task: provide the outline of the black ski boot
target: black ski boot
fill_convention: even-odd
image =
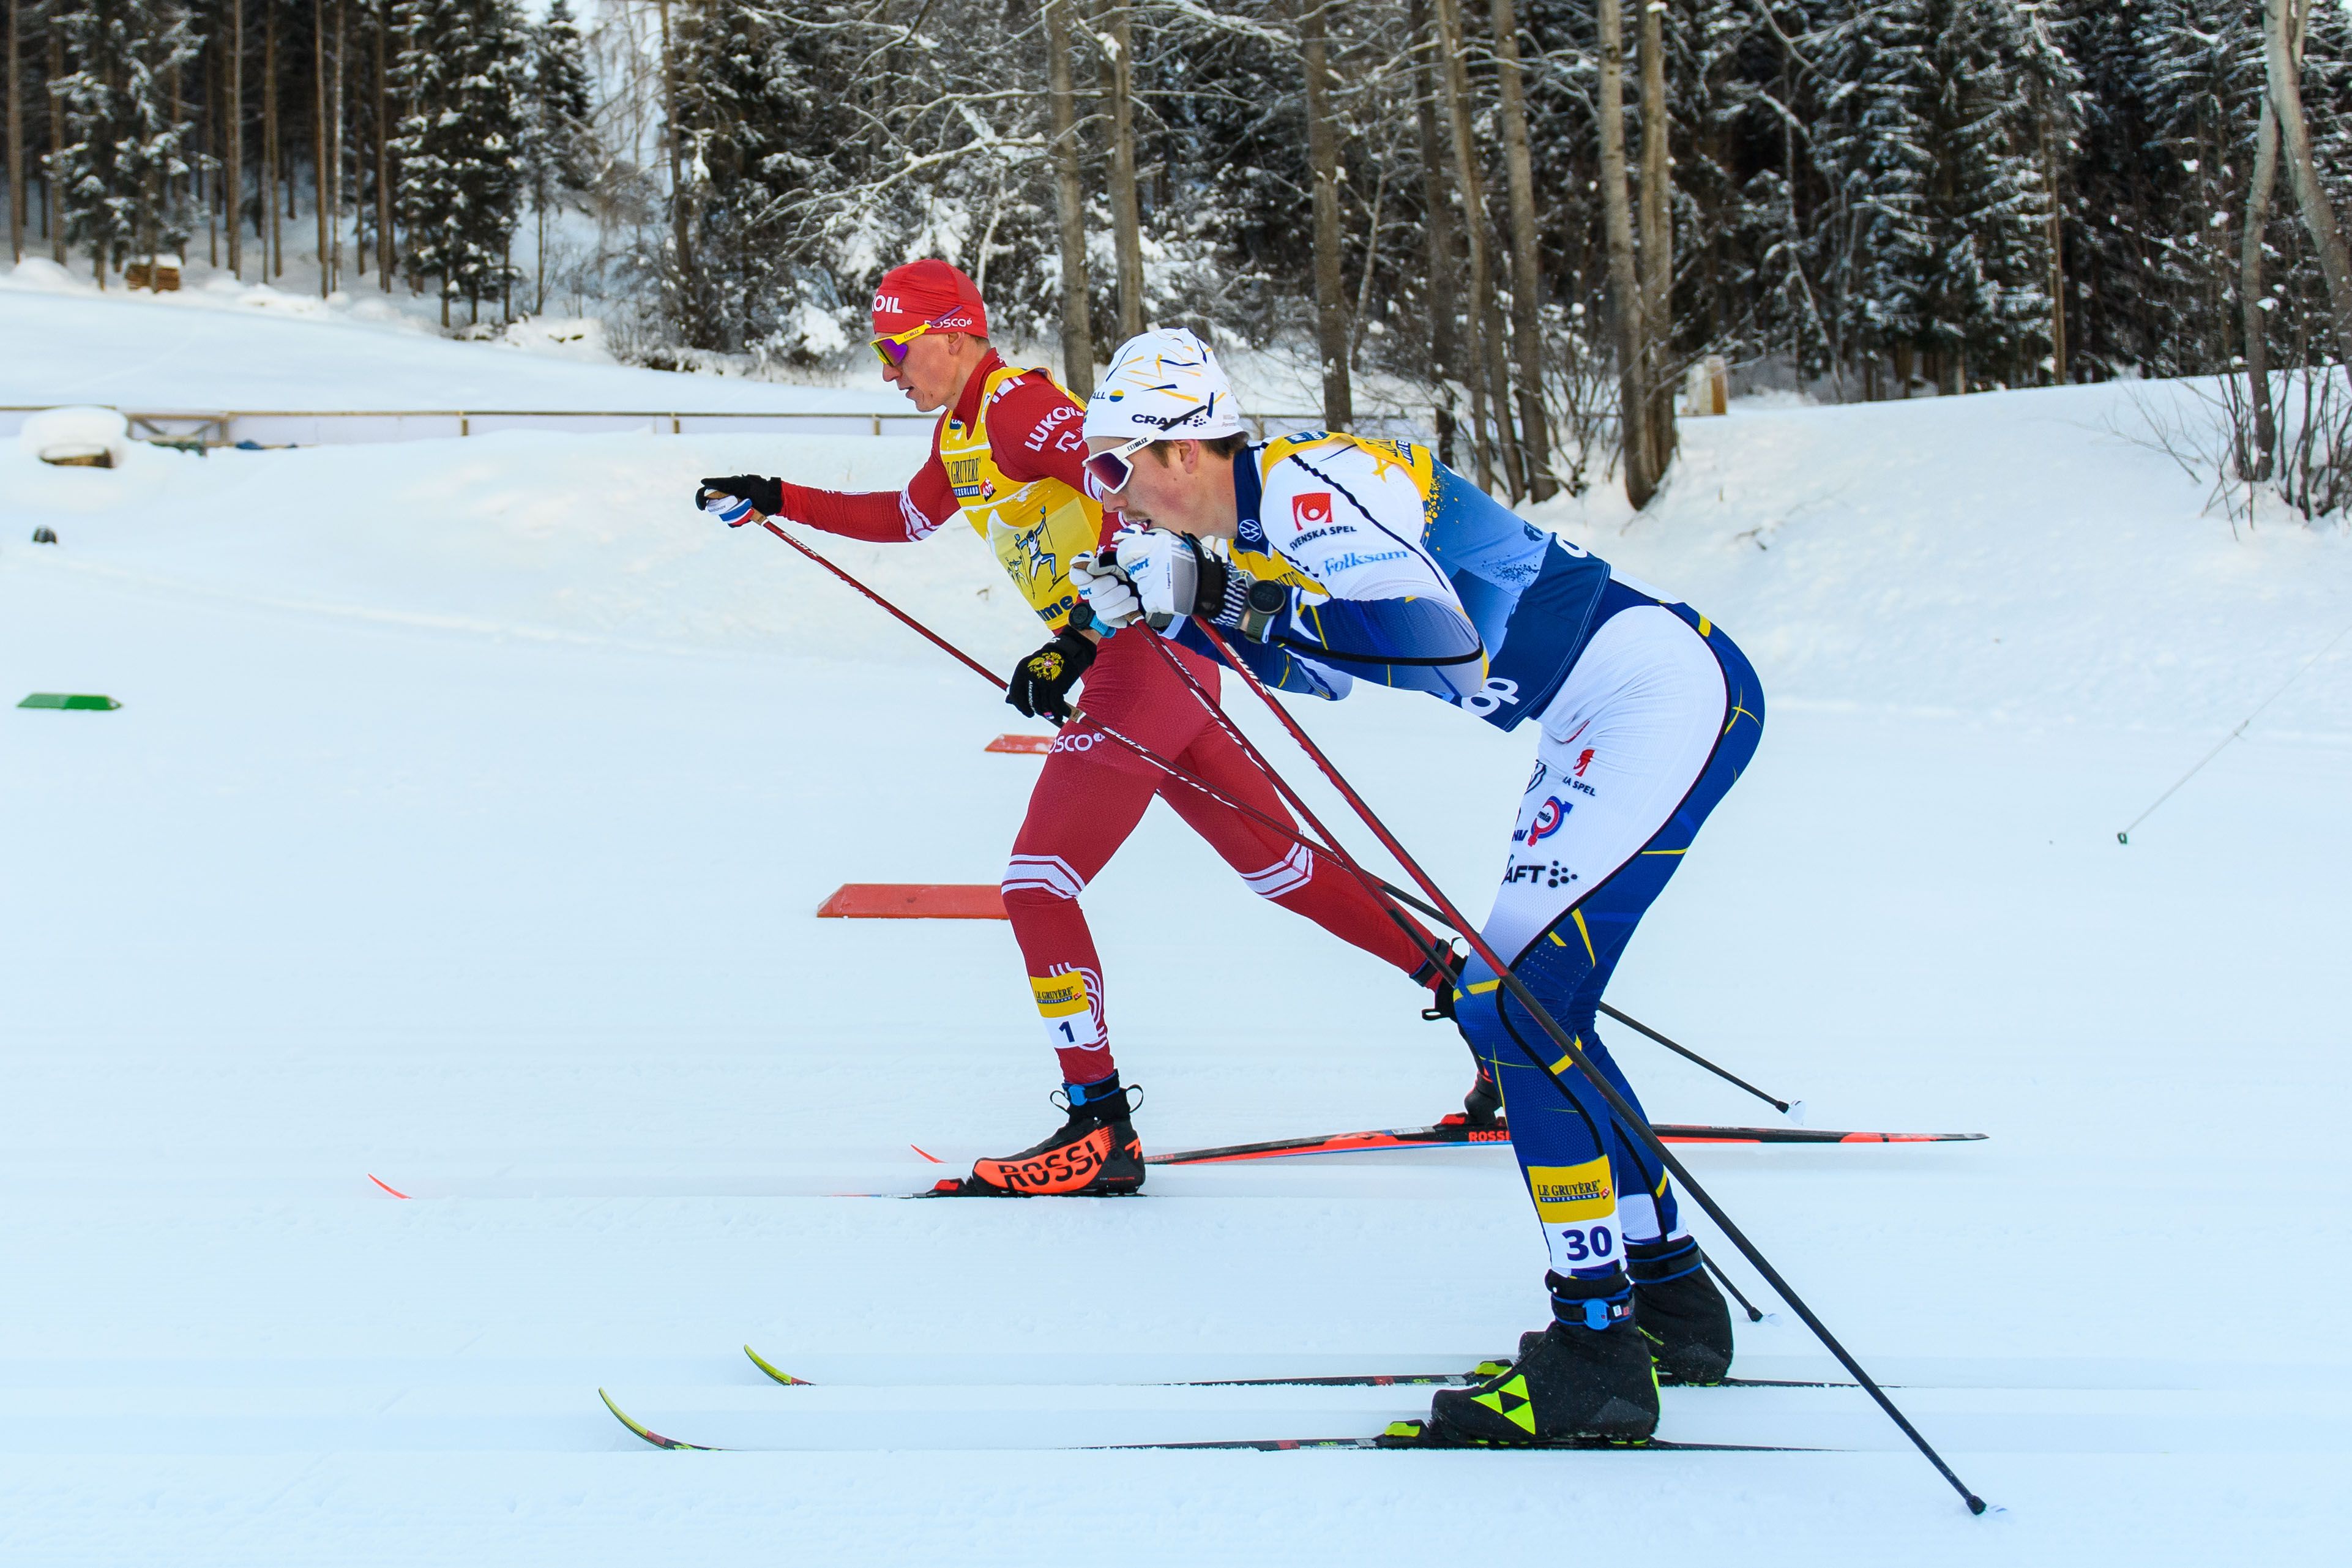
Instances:
[[[1481,1061],[1473,1088],[1465,1097],[1462,1121],[1470,1128],[1479,1130],[1499,1129],[1504,1126],[1503,1102],[1499,1086],[1493,1073]]]
[[[1469,1388],[1438,1392],[1419,1440],[1428,1446],[1640,1443],[1653,1436],[1659,1417],[1659,1394],[1645,1343],[1633,1324],[1629,1286],[1622,1274],[1608,1281],[1591,1282],[1549,1275],[1557,1312],[1568,1312],[1580,1321],[1558,1319],[1549,1329],[1525,1337],[1519,1359]]]
[[[1460,1123],[1475,1130],[1493,1130],[1504,1127],[1503,1100],[1499,1086],[1490,1067],[1472,1048],[1475,1076],[1473,1087],[1464,1099],[1462,1114],[1441,1119],[1440,1125]],[[1417,982],[1433,987],[1432,1005],[1423,1010],[1423,1017],[1429,1021],[1455,1021],[1454,991],[1467,961],[1463,955],[1449,951],[1443,963],[1433,958],[1414,976]]]
[[[1103,1083],[1055,1091],[1055,1102],[1066,1110],[1066,1124],[1048,1138],[1015,1155],[979,1160],[970,1177],[940,1181],[929,1196],[1123,1195],[1139,1192],[1144,1184],[1146,1169],[1139,1139],[1131,1125],[1129,1092],[1114,1075]]]
[[[1732,1319],[1724,1297],[1704,1268],[1696,1239],[1686,1236],[1674,1240],[1626,1243],[1627,1266],[1633,1281],[1635,1326],[1650,1347],[1662,1383],[1706,1385],[1721,1382],[1728,1373],[1734,1355]]]
[[[1626,1250],[1633,1284],[1634,1325],[1649,1347],[1661,1384],[1704,1385],[1719,1383],[1727,1375],[1733,1357],[1733,1330],[1728,1306],[1701,1263],[1695,1237],[1685,1237],[1671,1242],[1628,1242]],[[1541,1330],[1521,1335],[1520,1354],[1525,1355],[1543,1335]]]

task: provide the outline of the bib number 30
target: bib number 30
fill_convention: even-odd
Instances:
[[[1606,1262],[1612,1255],[1616,1240],[1607,1226],[1593,1226],[1589,1227],[1563,1226],[1555,1233],[1560,1252],[1574,1262]]]

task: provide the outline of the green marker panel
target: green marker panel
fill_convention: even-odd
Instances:
[[[118,710],[122,704],[110,696],[86,694],[35,693],[27,696],[17,706],[21,709],[38,709],[95,710]]]

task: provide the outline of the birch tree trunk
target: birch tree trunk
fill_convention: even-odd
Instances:
[[[331,205],[328,153],[329,88],[326,58],[326,32],[323,0],[312,0],[314,55],[313,133],[315,222],[320,298],[327,298],[331,287],[331,266],[329,230]]]
[[[2276,114],[2280,139],[2299,206],[2319,259],[2328,291],[2340,363],[2352,369],[2352,260],[2315,166],[2300,93],[2303,24],[2311,0],[2265,0],[2266,68],[2269,99]]]
[[[284,267],[283,237],[278,196],[280,170],[279,126],[278,114],[277,13],[275,5],[265,5],[265,38],[263,68],[265,197],[268,223],[265,255],[265,279],[282,276]]]
[[[48,152],[45,186],[54,260],[61,267],[67,265],[68,252],[65,232],[65,206],[60,192],[60,178],[64,172],[63,143],[64,108],[60,85],[65,76],[62,33],[57,24],[57,6],[53,4],[45,18],[49,71]]]
[[[1540,276],[1528,132],[1524,105],[1514,0],[1490,0],[1499,80],[1500,117],[1508,181],[1511,222],[1513,350],[1517,361],[1519,422],[1528,493],[1536,500],[1548,500],[1559,489],[1550,470],[1549,424],[1544,406],[1541,332],[1542,282]]]
[[[1305,98],[1312,180],[1313,264],[1324,423],[1329,430],[1345,431],[1353,425],[1338,193],[1339,163],[1338,138],[1330,119],[1324,0],[1307,0],[1298,17],[1306,79]]]
[[[389,146],[392,132],[388,82],[388,49],[393,23],[391,0],[378,0],[375,47],[374,145],[376,171],[376,246],[380,289],[389,295],[394,258],[391,153]]]
[[[2063,236],[2063,214],[2061,203],[2061,173],[2049,126],[2049,114],[2046,109],[2042,117],[2041,148],[2050,209],[2047,221],[2048,281],[2051,301],[2052,374],[2053,385],[2067,384],[2069,350],[2066,310]]]
[[[2250,182],[2246,216],[2241,242],[2240,287],[2245,363],[2252,423],[2253,451],[2238,454],[2242,476],[2252,481],[2271,478],[2276,447],[2275,418],[2268,377],[2267,301],[2263,260],[2264,240],[2275,188],[2279,147],[2279,126],[2273,104],[2265,95],[2261,106],[2254,166]]]
[[[344,104],[344,75],[347,13],[345,0],[334,0],[334,54],[330,117],[328,187],[332,204],[329,219],[330,265],[334,288],[342,287],[343,247],[340,220],[343,197]]]
[[[1470,331],[1467,343],[1473,394],[1473,416],[1479,446],[1479,480],[1490,489],[1498,472],[1507,492],[1515,498],[1525,493],[1517,464],[1517,445],[1511,427],[1507,378],[1499,310],[1496,304],[1486,246],[1485,199],[1471,122],[1471,108],[1458,0],[1435,0],[1455,175],[1464,207],[1464,228],[1467,247]],[[1493,435],[1489,445],[1490,405]]]
[[[1637,275],[1623,124],[1623,44],[1620,0],[1597,0],[1601,169],[1612,314],[1618,342],[1621,442],[1627,496],[1636,510],[1645,506],[1655,491],[1659,468],[1654,453],[1644,376],[1649,363],[1642,291]]]
[[[1656,476],[1661,481],[1676,447],[1673,379],[1669,363],[1673,349],[1673,311],[1674,242],[1671,210],[1670,127],[1664,73],[1662,0],[1643,0],[1641,41],[1641,120],[1643,135],[1639,255],[1643,303],[1643,345],[1647,357],[1643,376]]]
[[[1444,155],[1437,124],[1436,94],[1441,74],[1434,58],[1442,54],[1442,39],[1433,26],[1427,0],[1410,0],[1409,24],[1414,58],[1413,85],[1425,220],[1431,366],[1440,385],[1435,411],[1440,460],[1453,466],[1454,384],[1465,381],[1455,337],[1457,255],[1453,230],[1452,199],[1445,177]]]
[[[22,120],[23,72],[21,68],[19,31],[23,0],[7,0],[5,54],[7,108],[5,148],[9,190],[9,234],[13,263],[21,262],[26,210]]]
[[[1108,191],[1113,223],[1119,331],[1123,340],[1144,331],[1145,312],[1133,113],[1133,68],[1130,11],[1123,0],[1111,0],[1101,11],[1101,43],[1106,58],[1100,73],[1111,110],[1111,159]]]
[[[1066,8],[1074,0],[1046,0],[1044,7],[1049,65],[1049,100],[1054,140],[1052,157],[1055,183],[1062,289],[1061,343],[1066,389],[1081,403],[1090,397],[1093,387],[1094,355],[1090,321],[1090,287],[1086,245],[1086,218],[1078,148]]]
[[[244,56],[242,31],[245,0],[228,0],[230,28],[226,91],[226,153],[222,175],[226,203],[226,223],[229,269],[242,280],[242,219],[244,176],[243,68]]]
[[[681,292],[682,315],[691,342],[700,344],[698,290],[696,286],[691,238],[691,211],[685,185],[683,150],[677,131],[676,59],[671,32],[669,0],[660,0],[657,10],[664,101],[665,131],[670,177],[670,197],[673,243],[677,256]]]

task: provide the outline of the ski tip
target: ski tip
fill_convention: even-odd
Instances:
[[[926,1161],[935,1164],[940,1164],[945,1163],[919,1146],[910,1142],[909,1147],[919,1155]]]
[[[745,1354],[759,1370],[778,1384],[788,1386],[811,1386],[810,1382],[783,1372],[761,1357],[748,1342],[742,1348]]]
[[[373,1173],[368,1173],[368,1180],[383,1192],[396,1199],[407,1200],[411,1195],[395,1189]]]
[[[658,1448],[685,1451],[723,1451],[671,1438],[655,1432],[632,1418],[614,1403],[605,1390],[599,1386],[597,1393],[606,1408],[630,1431],[647,1443]]]

